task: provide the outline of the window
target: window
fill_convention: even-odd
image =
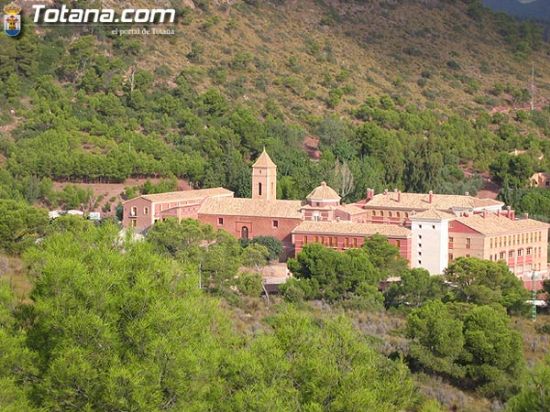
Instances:
[[[449,262],[453,261],[454,259],[454,258],[453,254],[449,254],[448,257]]]
[[[278,228],[279,226],[279,221],[277,220],[273,220],[272,224],[273,226],[273,228]]]
[[[422,235],[419,235],[418,238],[421,239],[422,239]]]
[[[449,237],[449,243],[453,243],[454,242],[454,238],[453,237]]]
[[[392,212],[390,211],[389,210],[388,215],[391,219],[392,216]]]
[[[518,249],[517,254],[518,257],[523,255],[523,249]]]
[[[421,265],[422,263],[422,261],[420,260],[418,260],[418,264]]]
[[[466,238],[466,247],[468,250],[471,246],[471,240],[470,238]]]
[[[259,196],[262,196],[262,183],[258,183],[258,192]]]
[[[514,251],[512,250],[511,249],[508,253],[508,257],[511,258],[515,257],[514,256]]]
[[[420,223],[418,227],[420,228],[418,229],[422,229],[422,225]]]
[[[353,246],[356,247],[357,247],[357,238],[353,238]]]
[[[526,249],[526,252],[527,256],[531,255],[532,253],[532,247],[531,249],[530,247]]]
[[[131,206],[130,216],[135,216],[133,217],[137,216],[137,207],[133,206],[132,208]]]
[[[422,256],[422,252],[420,250],[418,253],[418,256],[422,257],[420,256]]]
[[[435,225],[434,225],[432,225],[432,229],[434,229],[435,231],[436,227]]]
[[[421,248],[422,246],[422,245],[420,242],[418,245],[418,248]]]
[[[218,225],[223,225],[224,223],[224,218],[222,217],[218,217]]]
[[[501,260],[505,259],[505,252],[500,252],[500,258]]]
[[[137,225],[137,220],[131,220],[130,223],[131,227],[136,227]]]
[[[243,226],[241,230],[241,239],[245,239],[245,240],[249,238],[249,229],[245,226]]]
[[[149,209],[150,208],[146,207],[144,209],[144,214],[147,215],[148,215],[149,211]]]
[[[348,247],[349,247],[350,243],[349,244],[349,239],[347,236],[345,239],[345,246]]]

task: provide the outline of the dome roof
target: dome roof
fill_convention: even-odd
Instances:
[[[323,181],[320,186],[316,187],[306,198],[307,200],[324,201],[340,201],[341,198],[336,191],[329,186]]]
[[[276,167],[276,165],[271,159],[264,148],[261,154],[253,165],[253,167],[257,167],[274,168]]]

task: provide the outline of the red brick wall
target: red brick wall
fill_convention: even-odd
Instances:
[[[124,227],[133,227],[139,231],[143,230],[149,227],[152,223],[152,217],[153,211],[152,202],[148,200],[138,197],[139,198],[132,199],[126,202],[123,207],[123,223],[122,221]],[[131,211],[134,206],[136,209],[136,216],[134,217],[131,216]],[[148,214],[145,214],[145,208],[148,208]]]
[[[326,246],[340,251],[356,247],[361,247],[364,243],[365,238],[361,236],[355,236],[333,235],[331,236],[312,233],[313,234],[295,234],[292,236],[296,254],[298,254],[302,249],[304,245],[310,243],[321,243]],[[399,248],[400,254],[403,258],[410,262],[411,256],[411,238],[388,238],[389,243]],[[306,235],[307,237],[307,243],[306,242]]]
[[[209,224],[216,228],[222,229],[228,232],[237,238],[241,239],[241,231],[243,226],[247,227],[250,239],[259,236],[272,236],[282,241],[288,249],[291,245],[291,231],[301,223],[301,219],[276,218],[266,217],[251,217],[241,216],[215,215],[199,214],[198,219],[203,223]],[[273,220],[278,221],[278,229],[273,226]],[[223,225],[218,224],[218,218],[223,218]]]

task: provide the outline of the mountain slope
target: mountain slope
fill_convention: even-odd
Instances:
[[[484,4],[494,10],[499,11],[506,12],[512,15],[522,18],[526,18],[544,21],[550,23],[550,2],[543,0],[537,0],[529,2],[521,2],[518,0],[483,0]]]
[[[550,65],[547,45],[531,39],[504,37],[498,32],[516,23],[503,22],[484,11],[477,20],[469,16],[467,3],[450,4],[444,1],[410,1],[397,3],[384,1],[355,2],[354,1],[286,1],[282,6],[258,1],[255,7],[241,2],[229,8],[212,6],[206,12],[199,9],[190,14],[190,24],[179,28],[175,38],[150,37],[143,39],[149,48],[140,64],[153,68],[160,61],[166,61],[175,73],[187,69],[195,85],[202,89],[214,85],[238,101],[266,103],[268,97],[279,102],[285,112],[295,118],[310,114],[320,114],[333,109],[343,112],[369,96],[386,94],[399,96],[408,101],[425,104],[431,102],[443,107],[481,109],[506,103],[488,94],[496,84],[510,84],[517,89],[528,88],[532,61],[536,63],[538,87],[545,96],[550,89]],[[517,49],[519,43],[530,50]],[[526,46],[531,41],[534,47]]]

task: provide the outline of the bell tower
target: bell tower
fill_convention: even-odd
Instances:
[[[271,160],[264,147],[264,150],[253,165],[252,176],[252,199],[275,200],[277,191],[276,187],[277,179],[277,165]]]

